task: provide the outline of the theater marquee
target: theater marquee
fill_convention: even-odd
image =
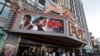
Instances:
[[[67,37],[77,41],[83,41],[84,43],[85,37],[85,33],[83,29],[76,23],[74,23],[71,21],[66,19],[55,17],[57,16],[53,16],[53,17],[49,15],[43,14],[44,13],[40,14],[35,12],[28,12],[24,11],[23,13],[23,11],[17,15],[13,23],[13,26],[11,27],[11,31],[14,32],[26,33],[31,34],[36,34],[47,35],[56,36]]]
[[[65,29],[64,31],[65,27],[64,25],[65,21],[62,19],[56,18],[42,15],[34,13],[35,12],[31,13],[27,12],[26,14],[25,12],[23,13],[18,14],[15,20],[14,24],[12,28],[12,31],[24,33],[37,34],[53,35],[61,36],[65,36],[66,34]]]
[[[45,31],[49,32],[60,33],[64,33],[64,29],[63,31],[64,27],[64,21],[59,19],[47,17],[43,16],[35,15],[24,14],[26,15],[21,16],[19,24],[17,29],[27,30],[31,31],[29,30],[34,31],[44,31],[47,32]]]

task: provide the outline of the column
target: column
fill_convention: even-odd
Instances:
[[[67,50],[66,56],[70,56],[70,52],[68,51]]]
[[[73,48],[72,56],[75,56],[75,50]]]
[[[68,0],[64,0],[65,9],[66,8],[68,7]]]
[[[80,52],[80,56],[82,56],[82,48],[79,48]]]

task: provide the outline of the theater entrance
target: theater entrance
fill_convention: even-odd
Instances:
[[[18,51],[17,52],[17,56],[45,56],[43,55],[47,56],[51,54],[53,55],[55,53],[56,56],[57,54],[56,55],[57,51],[59,56],[60,55],[64,54],[68,56],[78,55],[77,54],[77,53],[74,48],[70,48],[65,46],[61,46],[56,44],[49,43],[41,41],[37,41],[33,39],[34,40],[23,38],[22,38],[19,44]],[[74,50],[74,51],[73,52],[73,50]]]
[[[41,47],[38,45],[33,45],[22,43],[20,43],[19,46],[17,53],[17,56],[32,56],[34,53],[34,56],[36,55],[37,56],[37,55],[40,56],[41,51]]]
[[[19,46],[18,50],[17,54],[18,52],[17,56],[23,56],[23,55],[25,52],[28,53],[27,50],[30,48],[27,46]]]

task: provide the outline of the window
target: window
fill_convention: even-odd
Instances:
[[[40,3],[43,5],[45,5],[45,0],[39,0],[39,4]]]
[[[37,7],[38,9],[43,10],[45,4],[45,0],[27,0],[27,3],[29,3],[33,6]]]
[[[34,3],[37,1],[33,0],[27,0],[27,2],[34,6]]]
[[[7,39],[8,40],[18,40],[19,38],[18,37],[11,34],[8,34]]]
[[[5,3],[5,0],[0,0],[0,3]]]
[[[6,6],[3,11],[1,15],[7,17],[10,11],[10,8]]]
[[[4,0],[0,0],[0,15],[7,17],[10,11],[10,6],[9,8],[10,4]]]
[[[10,3],[7,3],[8,6],[10,6]]]
[[[57,3],[57,0],[52,0],[52,1]]]

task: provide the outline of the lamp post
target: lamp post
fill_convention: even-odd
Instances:
[[[99,55],[100,51],[100,38],[97,38],[96,41],[97,45],[96,43],[97,47],[97,55]]]
[[[94,36],[91,36],[92,45],[93,51],[92,51],[94,54]]]

